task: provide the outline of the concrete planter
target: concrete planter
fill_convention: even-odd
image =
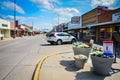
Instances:
[[[91,48],[81,48],[73,47],[74,55],[77,55],[82,54],[88,57],[89,55],[90,50],[91,52]]]
[[[86,59],[79,59],[74,57],[75,61],[75,64],[77,68],[82,69],[84,68],[84,65],[86,61]]]
[[[114,60],[114,58],[104,58],[95,56],[91,56],[92,63],[93,67],[93,72],[98,73],[96,74],[105,75],[103,76],[109,75],[109,73],[111,69],[112,64]]]

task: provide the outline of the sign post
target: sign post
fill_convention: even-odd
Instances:
[[[104,55],[108,56],[112,56],[113,54],[113,41],[103,41],[103,45]]]

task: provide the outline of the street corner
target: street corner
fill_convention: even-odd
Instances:
[[[71,51],[71,53],[57,54],[59,55],[49,57],[45,60],[41,68],[41,70],[39,78],[41,80],[49,80],[47,79],[56,80],[62,80],[62,79],[66,80],[70,79],[68,80],[74,80],[79,78],[80,76],[77,75],[80,74],[81,74],[85,76],[87,73],[89,77],[90,75],[91,77],[92,73],[88,71],[90,71],[90,66],[91,66],[88,62],[85,66],[84,69],[78,69],[75,65],[74,55]],[[66,77],[61,77],[64,76]]]
[[[49,80],[47,79],[56,80],[60,80],[64,79],[65,80],[78,80],[82,79],[86,80],[90,79],[88,80],[111,80],[115,79],[116,80],[120,80],[118,79],[120,76],[119,77],[120,72],[119,74],[120,71],[116,70],[116,74],[115,72],[111,72],[113,73],[109,76],[101,76],[97,74],[93,73],[93,70],[92,65],[90,61],[91,61],[90,56],[89,58],[83,69],[79,69],[75,66],[75,62],[73,53],[71,52],[72,53],[60,54],[53,56],[47,58],[42,65],[40,72],[39,79],[40,80]],[[119,63],[118,65],[118,63],[113,65],[115,66],[113,67],[118,68]],[[63,76],[65,77],[62,77]]]
[[[51,56],[55,56],[57,54],[49,54],[43,57],[42,58],[38,63],[36,67],[35,71],[33,75],[33,80],[38,80],[39,78],[40,71],[43,64],[46,59]]]
[[[40,77],[39,79],[42,80],[52,79],[53,80],[60,80],[63,78],[60,76],[66,76],[65,79],[69,79],[70,80],[72,78],[73,80],[73,74],[75,75],[75,74],[71,72],[75,70],[74,68],[73,70],[74,66],[74,61],[73,54],[71,53],[67,53],[65,54],[59,54],[55,56],[48,57],[44,62],[41,68]]]

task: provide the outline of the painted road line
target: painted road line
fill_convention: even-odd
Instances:
[[[33,80],[39,80],[40,70],[44,61],[47,59],[45,58],[49,58],[47,57],[58,55],[56,54],[50,54],[45,56],[38,62],[38,63],[36,67],[36,68],[35,72],[33,76]]]

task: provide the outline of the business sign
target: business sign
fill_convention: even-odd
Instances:
[[[103,41],[103,47],[104,55],[109,56],[113,55],[113,41]]]
[[[108,12],[108,7],[104,6],[98,6],[98,15],[100,15],[104,13]]]
[[[117,13],[116,13],[112,15],[112,21],[116,21],[120,20],[120,12],[119,12]]]
[[[80,24],[76,24],[68,23],[68,29],[74,29],[81,28]]]
[[[18,20],[16,20],[15,23],[15,27],[18,27]]]
[[[8,24],[2,24],[2,27],[8,27]]]

